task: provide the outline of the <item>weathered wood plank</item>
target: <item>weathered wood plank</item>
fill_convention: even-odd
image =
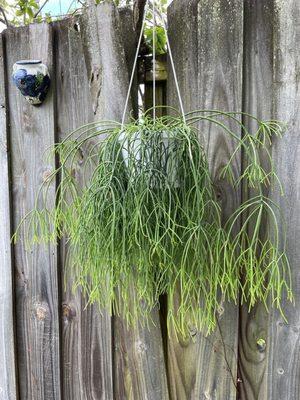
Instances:
[[[88,76],[92,99],[94,115],[97,120],[104,119],[121,120],[122,118],[128,86],[128,70],[126,60],[126,56],[131,57],[127,51],[125,55],[124,40],[124,26],[120,21],[120,16],[116,7],[112,4],[106,2],[97,6],[91,2],[87,11],[83,16],[82,30],[83,36],[83,43]],[[132,101],[130,101],[128,113],[132,110]],[[128,33],[130,36],[130,31],[128,28]],[[112,97],[112,87],[114,95]]]
[[[184,105],[186,112],[198,109],[219,109],[223,111],[242,111],[242,57],[243,35],[243,1],[218,0],[213,2],[206,0],[189,0],[185,2],[175,0],[169,8],[168,13],[170,37]],[[207,337],[191,329],[194,340],[184,341],[171,336],[168,346],[169,377],[171,390],[171,397],[178,400],[199,399],[231,400],[236,399],[237,367],[238,310],[233,304],[225,304],[218,314],[218,327],[214,333]],[[228,183],[219,179],[219,172],[229,158],[236,144],[219,130],[207,123],[202,123],[199,130],[207,150],[211,171],[224,213],[225,218],[239,205],[240,197],[238,192],[232,189]],[[177,96],[171,71],[169,68],[169,105],[178,105]],[[234,164],[234,172],[237,177],[240,173],[240,154]],[[183,30],[178,30],[178,26],[185,26]],[[236,130],[236,126],[230,127]]]
[[[166,370],[166,361],[164,357],[162,332],[160,322],[160,314],[158,309],[154,309],[152,315],[152,319],[154,323],[149,325],[149,329],[139,326],[136,328],[128,328],[121,318],[115,316],[114,320],[115,374],[115,399],[142,400],[165,400],[169,398]],[[132,66],[132,58],[128,60],[128,67]],[[149,103],[145,102],[145,108],[149,108]],[[147,91],[146,87],[145,96]]]
[[[20,390],[20,399],[61,400],[60,377],[59,319],[58,312],[58,293],[59,289],[57,267],[57,251],[56,246],[50,245],[35,247],[31,251],[25,252],[24,239],[25,231],[24,226],[21,230],[21,241],[15,245],[15,262],[16,274],[15,279],[17,326],[18,363]],[[14,86],[10,78],[8,86],[8,96],[10,115],[10,126],[12,161],[13,214],[14,228],[16,228],[20,221],[33,207],[38,188],[55,166],[54,158],[46,162],[44,156],[45,151],[54,144],[55,127],[53,86],[55,86],[53,74],[52,31],[50,26],[46,24],[38,24],[16,29],[8,29],[5,34],[7,46],[7,71],[11,74],[13,63],[19,59],[41,59],[49,68],[52,79],[52,92],[41,107],[34,107],[29,105]],[[47,201],[49,205],[53,205],[55,188],[53,183],[49,188]]]
[[[160,328],[160,323],[158,310],[153,311],[153,320],[156,326],[150,325],[149,328],[128,328],[121,318],[115,318],[114,331],[115,362],[114,366],[115,376],[115,399],[138,400],[165,400],[169,399],[166,371],[162,342],[162,334]]]
[[[85,302],[78,293],[74,298],[71,292],[71,271],[69,270],[67,289],[64,299],[63,353],[64,363],[68,368],[64,374],[64,394],[70,398],[100,398],[108,399],[112,398],[112,370],[114,370],[114,388],[115,398],[123,398],[121,394],[127,374],[132,374],[132,387],[126,386],[124,397],[129,398],[131,391],[140,393],[141,398],[146,398],[144,392],[149,396],[153,392],[157,399],[164,399],[161,395],[166,388],[166,379],[162,390],[159,385],[162,380],[159,367],[163,364],[162,350],[155,339],[153,349],[148,342],[146,346],[144,342],[151,337],[142,329],[136,333],[136,340],[133,344],[121,320],[116,317],[114,327],[114,345],[116,349],[113,355],[115,365],[112,364],[112,351],[110,321],[107,316],[101,317],[97,307],[82,311]],[[61,139],[70,130],[96,118],[108,118],[120,120],[122,115],[128,83],[129,72],[126,64],[132,65],[132,54],[127,47],[124,53],[124,37],[120,32],[121,25],[123,35],[126,29],[128,42],[134,33],[131,26],[126,27],[122,18],[129,18],[127,10],[125,14],[123,9],[120,18],[112,6],[105,5],[95,9],[93,16],[98,15],[99,19],[92,24],[83,28],[83,43],[90,86],[89,90],[85,67],[80,56],[80,44],[71,20],[66,28],[62,22],[56,26],[57,34],[56,41],[58,46],[57,63],[57,71],[58,119],[59,135]],[[98,348],[92,361],[89,359],[90,353],[84,351],[80,346],[90,342]],[[93,373],[97,365],[102,366],[97,371],[98,380],[91,379],[95,387],[87,385],[87,376]],[[99,42],[95,41],[96,33],[90,41],[90,29],[99,30],[104,33],[98,36]],[[148,346],[153,356],[154,361],[147,360]],[[113,100],[118,104],[115,108],[105,105]],[[117,79],[111,75],[113,71],[125,78]],[[103,37],[110,38],[112,34],[116,41],[103,41]],[[79,333],[81,342],[74,346],[74,341]],[[159,323],[155,334],[160,339]],[[89,332],[95,330],[95,337],[89,337]],[[104,71],[112,71],[107,79]],[[156,377],[154,384],[149,384],[152,377]],[[79,109],[74,119],[74,108]],[[60,113],[63,108],[71,112]],[[78,367],[70,369],[69,363]],[[76,174],[80,175],[80,165]],[[119,47],[116,52],[114,46]]]
[[[5,81],[6,77],[4,60],[5,54],[4,41],[4,37],[0,34],[0,219],[1,223],[0,228],[0,269],[1,273],[0,278],[0,363],[1,367],[0,374],[0,400],[16,400],[17,396],[16,365],[15,341],[14,312],[13,271],[13,265],[11,243],[11,215],[9,167],[9,153],[8,132],[9,118],[7,106]]]
[[[93,23],[84,27],[84,38],[86,58],[86,62],[93,102],[93,110],[96,118],[109,118],[120,121],[123,113],[129,82],[129,78],[133,62],[132,57],[135,52],[129,51],[128,42],[134,43],[132,25],[126,26],[128,19],[128,14],[123,12],[119,15],[116,9],[110,4],[106,4],[96,7],[91,5],[88,12],[88,21]],[[155,313],[156,326],[151,327],[150,331],[140,328],[128,331],[121,318],[115,317],[113,327],[114,367],[114,395],[116,399],[167,399],[167,388],[165,367],[163,362],[163,353],[158,313]],[[136,112],[134,105],[137,101],[132,97],[127,111],[127,117],[133,108]],[[136,89],[132,93],[136,93]]]
[[[168,400],[168,392],[165,366],[159,315],[158,310],[154,310],[153,315],[154,325],[150,325],[150,329],[139,327],[135,329],[131,328],[127,329],[126,325],[120,317],[114,317],[113,324],[114,370],[114,399],[155,400]],[[101,69],[105,79],[99,93],[97,115],[111,118],[120,121],[123,113],[135,52],[135,47],[129,49],[128,43],[135,44],[135,34],[133,30],[132,16],[128,15],[128,10],[122,10],[119,15],[112,5],[107,5],[95,8],[98,19],[98,27],[101,59],[102,59]],[[135,81],[127,113],[127,117],[132,109],[136,115],[137,91],[136,83]],[[110,38],[104,42],[101,38]]]
[[[300,236],[299,163],[300,101],[299,78],[299,67],[300,51],[297,45],[300,39],[300,9],[297,0],[268,0],[263,2],[246,0],[245,5],[246,38],[245,45],[245,110],[266,119],[273,118],[286,122],[288,129],[283,139],[274,141],[272,154],[277,173],[283,184],[285,196],[281,197],[277,189],[270,194],[272,198],[279,206],[286,222],[287,234],[287,250],[292,270],[292,279],[295,298],[295,307],[286,303],[283,308],[289,323],[283,320],[279,313],[271,308],[271,312],[268,316],[263,307],[259,306],[249,314],[245,310],[241,315],[240,353],[241,389],[240,398],[249,400],[278,399],[294,400],[299,399],[300,393],[299,379],[300,375],[299,362],[300,291],[299,280],[300,276],[299,269],[300,256],[299,241]],[[281,224],[280,229],[283,241],[285,227]]]
[[[129,79],[129,73],[127,64],[131,59],[131,55],[128,47],[124,45],[124,39],[125,25],[120,22],[120,16],[115,7],[111,4],[105,3],[97,6],[91,1],[86,14],[83,15],[83,42],[85,57],[94,115],[95,120],[106,119],[110,119],[118,121],[122,120]],[[113,382],[114,394],[114,399],[123,398],[119,396],[120,384],[127,373],[126,364],[122,364],[122,369],[116,368],[119,364],[118,357],[123,357],[121,351],[116,350],[118,341],[121,339],[121,332],[116,326],[113,318],[112,323],[111,340],[112,338],[112,361],[113,365],[110,366],[111,378]],[[130,111],[132,108],[132,101],[129,105]]]
[[[245,3],[244,46],[244,70],[243,105],[244,111],[266,120],[271,119],[272,113],[272,103],[271,99],[273,91],[272,77],[273,73],[273,54],[272,33],[273,7],[270,1],[264,2],[247,0]],[[267,399],[266,384],[267,373],[266,368],[266,341],[269,319],[265,309],[263,305],[258,305],[249,312],[246,305],[240,309],[239,355],[239,363],[238,367],[240,379],[239,390],[239,394],[240,398],[252,400],[263,399]],[[250,130],[252,127],[251,121],[246,118],[245,123]],[[261,346],[259,340],[263,340]]]
[[[62,295],[62,326],[63,394],[65,400],[98,399],[113,399],[112,372],[112,361],[111,322],[107,313],[100,314],[97,305],[86,307],[87,301],[82,295],[79,288],[74,294],[72,287],[74,282],[71,262],[67,256],[67,244],[62,239],[60,253],[62,268],[62,275],[65,285]],[[57,77],[56,81],[57,107],[59,111],[57,115],[57,131],[58,141],[62,141],[69,133],[83,125],[93,121],[94,117],[84,58],[80,32],[81,20],[71,18],[55,24],[56,72]],[[88,178],[87,173],[83,178],[82,169],[84,162],[85,152],[75,165],[74,176],[80,182]]]

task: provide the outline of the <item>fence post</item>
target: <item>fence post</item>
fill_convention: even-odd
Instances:
[[[174,0],[168,8],[169,33],[174,61],[184,106],[186,112],[201,109],[218,109],[224,111],[242,111],[243,0],[228,1],[220,0],[211,1],[203,0]],[[237,388],[237,370],[238,308],[224,301],[217,314],[218,325],[215,331],[208,337],[191,327],[192,340],[188,341],[183,340],[177,341],[175,335],[170,335],[168,350],[168,360],[171,396],[182,400],[206,398],[235,400]],[[220,172],[229,159],[237,144],[221,131],[204,122],[197,126],[207,154],[212,178],[216,189],[225,220],[240,204],[240,193],[224,180],[220,178]],[[179,109],[175,83],[171,73],[168,82],[168,104]],[[236,178],[241,174],[241,153],[236,158],[233,169]],[[230,121],[230,128],[236,131],[236,125]]]
[[[300,12],[298,0],[287,0],[283,2],[276,0],[261,1],[257,0],[246,0],[245,5],[245,13],[244,74],[245,78],[244,95],[244,111],[263,119],[278,120],[286,124],[288,128],[282,139],[272,138],[272,158],[276,172],[283,185],[284,195],[281,197],[279,188],[273,189],[270,194],[271,200],[277,204],[284,221],[279,225],[280,245],[284,245],[286,232],[286,249],[291,268],[292,286],[296,304],[291,304],[284,299],[282,309],[286,319],[270,303],[268,315],[263,304],[258,305],[249,313],[246,306],[241,309],[241,325],[239,349],[239,367],[241,374],[241,387],[240,396],[241,400],[250,399],[294,400],[299,399],[299,373],[300,289],[299,285],[300,277],[300,250],[299,243],[300,239],[299,154],[300,126],[299,109],[300,105],[299,66],[300,51],[296,41],[300,36]],[[245,121],[247,130],[252,127],[246,117]]]
[[[6,97],[5,79],[6,75],[5,71],[4,60],[5,53],[4,48],[4,38],[0,34],[0,133],[0,234],[0,332],[0,400],[16,400],[17,396],[16,377],[15,331],[13,314],[14,309],[13,304],[14,295],[13,288],[13,273],[12,252],[10,239],[11,235],[10,191],[9,162],[8,156],[9,152],[8,143],[8,113]]]

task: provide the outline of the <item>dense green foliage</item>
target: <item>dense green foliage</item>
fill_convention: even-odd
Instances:
[[[268,149],[273,136],[282,136],[282,126],[275,121],[265,122],[256,120],[257,130],[249,133],[239,121],[237,114],[214,111],[201,111],[187,115],[186,123],[181,117],[165,117],[153,120],[145,116],[139,122],[134,121],[123,128],[118,124],[111,122],[94,123],[79,129],[55,147],[55,152],[60,158],[60,166],[42,187],[37,197],[36,206],[20,225],[15,237],[20,233],[26,237],[29,243],[54,242],[63,237],[69,240],[70,261],[69,266],[74,274],[75,287],[80,286],[91,303],[95,302],[112,313],[121,314],[129,324],[150,323],[151,310],[159,304],[160,295],[166,294],[168,299],[168,325],[184,336],[188,335],[191,326],[208,333],[214,329],[218,310],[225,300],[246,303],[252,308],[258,301],[281,309],[282,296],[292,299],[288,260],[284,251],[284,244],[279,243],[279,220],[277,206],[263,194],[272,183],[280,185],[274,170]],[[235,187],[250,188],[252,195],[222,224],[222,213],[210,174],[206,155],[197,131],[193,126],[202,121],[210,122],[219,132],[220,128],[235,140],[236,147],[228,163],[221,172],[221,177]],[[239,150],[243,151],[248,162],[241,176],[236,177],[232,168]],[[47,191],[50,184],[58,178],[59,183],[56,194],[56,207],[48,207]],[[78,159],[85,160],[80,173],[74,175]],[[235,123],[237,132],[243,131],[243,139],[228,127]],[[265,170],[266,160],[269,160],[269,170]]]

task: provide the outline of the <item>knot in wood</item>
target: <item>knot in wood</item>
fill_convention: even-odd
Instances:
[[[217,310],[219,317],[221,317],[223,315],[225,310],[223,306],[221,304],[218,308],[218,312]]]
[[[216,191],[216,198],[218,202],[222,202],[223,198],[223,194],[221,190],[220,189],[219,187]]]
[[[266,350],[266,342],[263,338],[259,338],[256,343],[257,345],[257,347],[258,351],[262,353],[263,352]]]
[[[284,373],[284,369],[282,368],[278,368],[278,371],[277,369],[278,374],[283,375]]]
[[[76,318],[76,310],[74,308],[67,304],[63,304],[62,307],[62,313],[64,322],[67,323],[71,321],[75,316]]]
[[[143,353],[147,351],[147,346],[140,340],[136,342],[136,348],[138,353]]]
[[[40,303],[37,303],[35,306],[35,317],[40,321],[44,321],[48,315],[49,313],[48,306],[44,304]]]
[[[99,67],[95,66],[94,65],[92,72],[91,71],[90,81],[91,85],[94,81],[98,81],[101,74],[101,69]]]
[[[228,187],[227,183],[221,180],[219,180],[214,182],[214,186],[216,198],[216,201],[221,205],[225,203],[226,203]]]
[[[48,170],[44,172],[43,175],[43,181],[45,182],[49,181],[50,175],[51,177],[52,171],[50,170]]]
[[[26,132],[29,133],[33,134],[34,133],[32,129],[32,121],[30,117],[31,114],[26,112],[25,111],[22,115],[24,128],[25,128]],[[26,105],[27,107],[27,104]],[[29,107],[29,104],[28,105]]]
[[[192,338],[196,336],[198,332],[196,327],[189,327],[189,331],[190,335]]]
[[[80,30],[80,24],[78,21],[74,23],[73,27],[76,32],[80,32],[81,28]]]
[[[204,399],[207,400],[211,400],[212,398],[210,393],[208,389],[207,391],[204,392]]]

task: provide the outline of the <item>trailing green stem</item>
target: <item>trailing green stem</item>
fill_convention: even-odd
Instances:
[[[284,248],[280,248],[278,211],[274,203],[263,194],[265,189],[275,182],[282,189],[274,168],[269,148],[273,136],[281,137],[283,129],[277,121],[264,122],[250,116],[257,126],[256,132],[249,132],[240,121],[241,113],[227,113],[214,110],[201,110],[186,115],[187,124],[179,117],[164,117],[153,120],[146,114],[138,121],[134,121],[121,130],[120,124],[108,121],[86,125],[71,134],[54,148],[61,164],[49,177],[38,192],[34,209],[21,221],[14,238],[21,232],[26,238],[26,244],[54,241],[66,236],[69,247],[69,270],[74,272],[75,287],[80,286],[89,303],[97,302],[101,308],[123,316],[129,324],[149,324],[153,308],[158,306],[161,295],[168,295],[168,327],[187,337],[192,327],[209,334],[216,326],[216,314],[225,299],[237,303],[239,298],[251,308],[258,302],[263,302],[267,308],[270,300],[280,311],[283,295],[292,300],[289,266]],[[252,196],[241,204],[223,224],[222,210],[218,202],[206,155],[197,131],[193,126],[203,122],[230,137],[236,145],[220,175],[234,187],[241,184],[251,189]],[[242,149],[248,163],[240,176],[235,176],[233,165]],[[48,205],[47,189],[57,181],[56,201],[52,206]],[[269,171],[263,166],[262,158],[268,165]]]

